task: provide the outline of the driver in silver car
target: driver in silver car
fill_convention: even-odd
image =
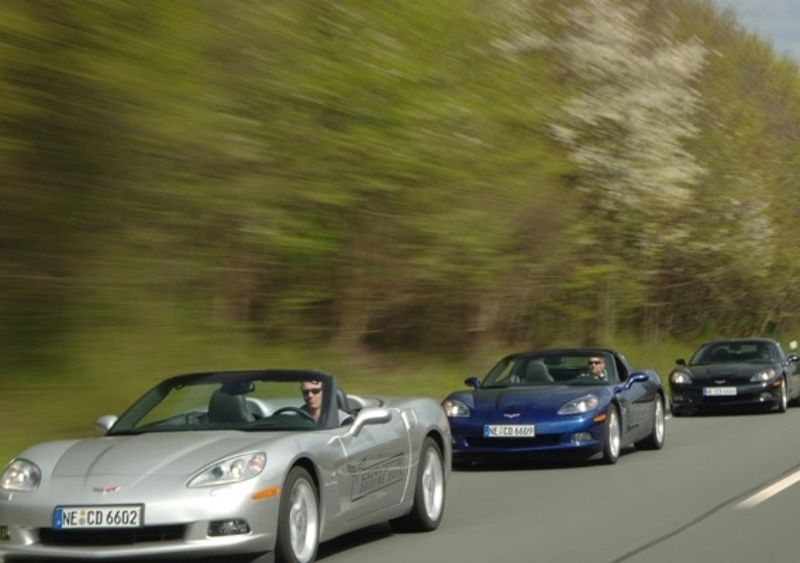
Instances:
[[[301,383],[301,391],[304,402],[303,410],[307,412],[315,422],[319,423],[322,410],[323,391],[322,386],[322,382],[317,380],[306,380]]]

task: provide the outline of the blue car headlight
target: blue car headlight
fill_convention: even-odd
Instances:
[[[260,451],[259,453],[247,454],[225,459],[203,469],[188,482],[187,486],[193,488],[215,486],[240,482],[254,477],[262,472],[266,464],[266,454]]]
[[[470,411],[466,404],[461,401],[454,399],[447,399],[441,404],[447,417],[470,417]]]
[[[579,414],[589,412],[597,408],[599,404],[599,399],[593,394],[589,394],[573,400],[565,404],[557,411],[559,415],[574,414]]]
[[[37,465],[24,459],[17,459],[10,463],[6,468],[0,477],[0,489],[11,492],[31,492],[38,488],[41,481],[41,471]]]
[[[750,379],[751,382],[766,382],[775,377],[775,373],[774,369],[770,368],[770,369],[763,370],[752,376]]]

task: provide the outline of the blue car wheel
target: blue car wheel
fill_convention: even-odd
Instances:
[[[605,423],[605,441],[603,451],[603,461],[607,464],[615,464],[619,458],[621,446],[621,432],[619,415],[616,406],[610,405]]]

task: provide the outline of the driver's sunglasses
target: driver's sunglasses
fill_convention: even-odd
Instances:
[[[597,365],[602,363],[602,360],[588,360],[587,364],[588,363],[590,365]]]
[[[303,389],[302,391],[303,395],[308,395],[312,394],[315,395],[321,393],[322,389],[320,388],[314,388],[310,389]]]

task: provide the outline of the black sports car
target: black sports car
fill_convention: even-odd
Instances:
[[[717,410],[753,406],[785,412],[790,402],[797,401],[800,396],[800,373],[797,368],[798,358],[796,341],[790,344],[790,353],[786,355],[777,341],[766,338],[740,338],[713,341],[702,344],[692,357],[688,364],[682,358],[676,361],[677,366],[669,376],[672,414],[677,416],[686,415],[703,410]]]

